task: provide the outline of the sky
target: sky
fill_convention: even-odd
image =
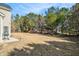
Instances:
[[[17,14],[21,15],[25,15],[31,12],[35,13],[36,14],[44,14],[47,9],[48,8],[52,7],[52,6],[61,8],[62,7],[70,8],[71,7],[75,4],[72,3],[6,3],[11,6],[12,10],[13,11],[11,11],[14,16]]]

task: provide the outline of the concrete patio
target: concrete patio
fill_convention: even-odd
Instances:
[[[12,37],[8,40],[9,39],[4,39],[0,41],[0,43],[10,43],[20,41],[17,39]]]

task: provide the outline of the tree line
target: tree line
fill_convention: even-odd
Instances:
[[[13,17],[12,24],[12,32],[30,32],[43,33],[54,34],[58,33],[61,34],[74,35],[78,35],[79,33],[79,26],[78,28],[79,24],[79,4],[78,3],[74,5],[70,8],[71,9],[64,7],[60,8],[56,7],[53,7],[53,6],[47,9],[47,12],[46,10],[45,15],[39,15],[41,14],[37,15],[39,14],[30,13],[24,16],[20,16],[19,14],[15,14],[17,15]]]

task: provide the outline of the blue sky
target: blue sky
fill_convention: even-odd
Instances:
[[[68,8],[73,7],[71,6],[75,4],[71,3],[8,3],[8,5],[10,5],[12,9],[12,11],[11,11],[13,15],[19,14],[20,15],[25,15],[31,12],[38,14],[45,14],[43,13],[47,10],[46,9],[51,7],[52,6],[62,8],[60,7],[64,7]]]

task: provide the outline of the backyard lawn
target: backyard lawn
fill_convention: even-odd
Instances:
[[[35,55],[40,56],[66,56],[75,55],[79,55],[79,45],[78,41],[76,41],[79,37],[76,38],[72,37],[60,37],[56,36],[58,37],[54,36],[44,35],[40,34],[28,33],[12,33],[12,36],[17,39],[19,40],[19,41],[11,43],[4,44],[0,44],[0,55],[7,55],[11,56],[9,55],[16,56],[37,56]],[[72,40],[73,39],[75,40]]]

